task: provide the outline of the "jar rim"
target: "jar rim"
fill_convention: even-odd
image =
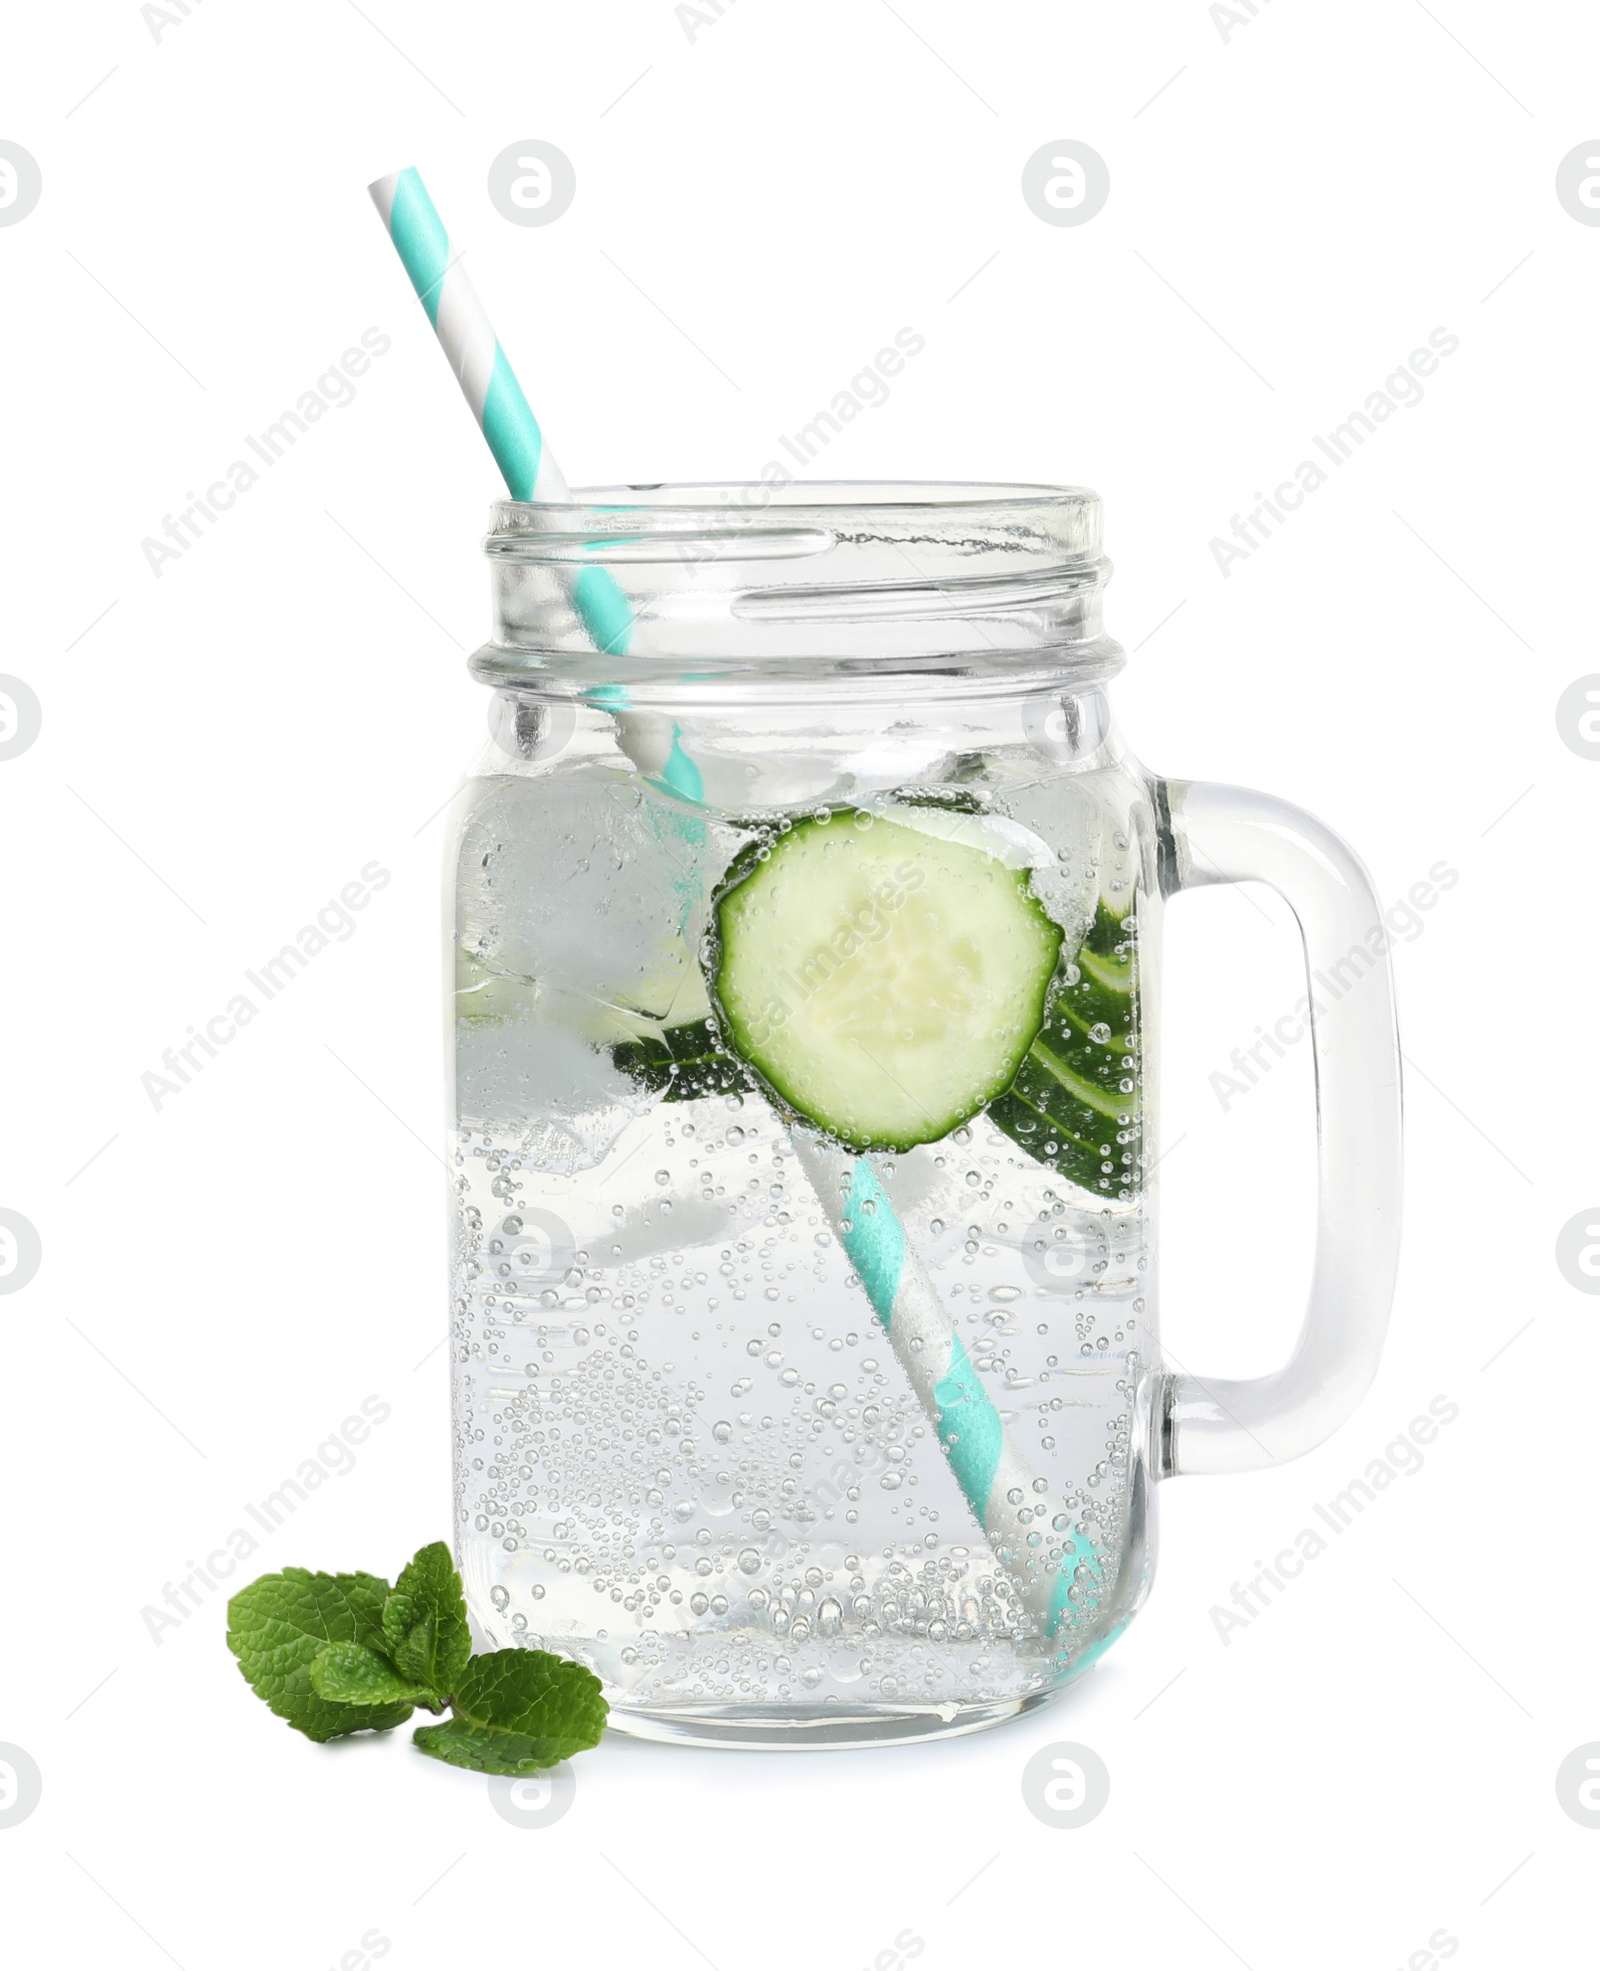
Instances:
[[[1073,506],[1098,519],[1100,496],[1089,487],[1041,482],[927,480],[790,480],[781,484],[764,480],[667,481],[608,484],[573,488],[567,502],[497,500],[491,509],[494,520],[514,520],[517,515],[562,517],[569,523],[576,514],[679,510],[695,514],[730,511],[754,514],[775,506],[832,510],[842,507],[955,511],[993,508]]]
[[[617,681],[730,672],[818,679],[862,670],[924,672],[930,667],[977,674],[1059,667],[1104,673],[1120,667],[1121,651],[1101,632],[1100,593],[1112,570],[1102,551],[1100,498],[1088,487],[997,481],[806,480],[780,476],[767,479],[578,487],[566,502],[496,501],[483,547],[492,569],[494,640],[473,658],[473,673],[486,681],[536,674]]]

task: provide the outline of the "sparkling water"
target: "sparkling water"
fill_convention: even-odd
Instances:
[[[1128,1525],[1145,1451],[1140,1393],[1147,1357],[1144,1209],[1136,1170],[1097,1197],[1035,1161],[982,1115],[938,1143],[872,1159],[878,1178],[1051,1511],[1094,1550],[1060,1633],[1048,1639],[998,1562],[774,1108],[752,1091],[663,1101],[614,1065],[606,1037],[694,1001],[706,896],[750,831],[688,819],[630,779],[577,772],[562,792],[509,773],[469,787],[459,861],[455,1310],[458,1547],[473,1613],[490,1646],[543,1645],[588,1663],[602,1679],[618,1724],[716,1737],[718,1719],[883,1719],[890,1731],[1006,1711],[1057,1687],[1128,1614],[1144,1582],[1140,1529]],[[1100,882],[1099,836],[1078,855]]]

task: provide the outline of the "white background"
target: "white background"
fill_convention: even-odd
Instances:
[[[742,0],[692,35],[667,0],[565,5],[209,0],[156,33],[131,0],[13,11],[0,76],[0,133],[38,158],[43,200],[0,239],[5,298],[5,662],[43,702],[43,737],[0,771],[8,973],[0,1202],[39,1227],[43,1268],[0,1308],[0,1733],[43,1771],[39,1809],[0,1835],[0,1925],[20,1964],[354,1969],[369,1931],[395,1967],[491,1961],[868,1966],[910,1929],[928,1970],[974,1961],[1413,1968],[1441,1929],[1465,1966],[1581,1961],[1600,1837],[1561,1811],[1556,1766],[1599,1732],[1591,1399],[1599,1308],[1556,1269],[1557,1232],[1595,1200],[1593,826],[1600,768],[1561,743],[1555,701],[1593,670],[1596,229],[1557,203],[1557,162],[1593,135],[1600,31],[1589,9],[1458,0],[1277,0],[1225,34],[1200,0],[1105,8],[919,0]],[[1319,1452],[1270,1475],[1165,1486],[1156,1590],[1129,1634],[1063,1704],[998,1732],[936,1746],[805,1758],[673,1750],[614,1738],[578,1762],[575,1806],[547,1830],[508,1826],[477,1778],[421,1759],[399,1734],[318,1751],[254,1703],[225,1648],[222,1594],[153,1641],[144,1613],[370,1395],[393,1414],[249,1565],[390,1569],[448,1525],[436,815],[484,728],[462,657],[488,629],[480,538],[495,476],[363,188],[407,161],[420,166],[573,480],[749,474],[906,324],[928,348],[829,449],[829,474],[1078,480],[1106,497],[1123,728],[1153,767],[1286,793],[1349,835],[1387,902],[1445,859],[1461,878],[1396,960],[1408,1075],[1408,1233],[1389,1353],[1359,1415]],[[1308,1274],[1313,1136],[1308,1062],[1296,1055],[1225,1113],[1208,1078],[1300,992],[1285,913],[1215,891],[1172,908],[1165,1045],[1165,1324],[1174,1351],[1202,1372],[1259,1372],[1288,1348]],[[154,1110],[140,1080],[373,858],[394,878],[339,942],[187,1089]],[[139,546],[374,324],[393,338],[362,384],[159,580]],[[1222,577],[1208,545],[1441,326],[1461,348],[1269,543]],[[1267,1611],[1223,1641],[1212,1613],[1438,1396],[1460,1417]],[[1082,1831],[1046,1828],[1023,1805],[1022,1765],[1059,1739],[1091,1745],[1111,1770],[1110,1805]],[[490,159],[533,136],[573,158],[577,202],[548,229],[508,224],[485,194]],[[1081,228],[1041,224],[1019,193],[1025,159],[1067,136],[1108,160],[1110,202]]]

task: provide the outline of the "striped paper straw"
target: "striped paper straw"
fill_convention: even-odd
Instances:
[[[449,236],[416,169],[411,166],[373,182],[369,192],[514,500],[563,504],[571,499],[568,487],[480,301],[450,245]],[[580,570],[572,585],[573,603],[596,649],[612,654],[626,653],[634,625],[628,600],[607,568],[593,567]]]
[[[797,1129],[792,1133],[800,1159],[921,1405],[933,1424],[953,1474],[998,1560],[1046,1635],[1055,1639],[1072,1605],[1069,1594],[1080,1568],[1098,1585],[1102,1570],[1089,1542],[1055,1525],[1070,1522],[1013,1446],[924,1267],[870,1164]],[[409,166],[368,188],[514,500],[565,503],[571,495],[486,313],[451,248],[448,235],[417,170]],[[580,569],[572,584],[574,605],[598,651],[626,654],[634,629],[631,607],[608,569]],[[674,722],[659,784],[694,805],[701,797],[701,778]],[[620,687],[609,687],[621,713],[628,697]]]
[[[1078,1607],[1068,1595],[1083,1568],[1082,1589],[1098,1589],[1101,1567],[1089,1540],[1070,1530],[1071,1518],[1017,1451],[929,1275],[912,1250],[907,1235],[867,1157],[854,1158],[807,1131],[792,1131],[797,1152],[892,1347],[941,1443],[948,1463],[994,1554],[1047,1638],[1056,1639],[1070,1611],[1083,1618],[1092,1612],[1087,1594]]]

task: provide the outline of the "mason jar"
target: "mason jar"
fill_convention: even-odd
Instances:
[[[1087,489],[1035,486],[766,484],[600,489],[570,505],[496,504],[488,537],[495,631],[470,668],[492,692],[489,746],[458,797],[450,856],[455,1540],[471,1609],[485,1646],[544,1646],[592,1667],[622,1731],[703,1743],[824,1747],[972,1731],[1038,1706],[1083,1673],[1126,1626],[1151,1584],[1154,1481],[1268,1465],[1313,1447],[1349,1413],[1375,1372],[1397,1261],[1399,1082],[1391,994],[1374,893],[1351,851],[1312,818],[1269,796],[1152,776],[1125,746],[1107,696],[1124,654],[1102,629],[1101,504]],[[1291,1360],[1265,1379],[1206,1382],[1163,1366],[1156,1317],[1156,1180],[1161,906],[1180,888],[1250,879],[1275,885],[1301,925],[1318,1096],[1319,1232],[1310,1306]]]

